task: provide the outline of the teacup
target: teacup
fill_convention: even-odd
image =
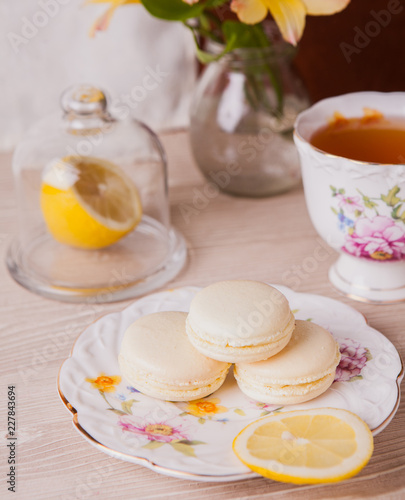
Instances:
[[[317,103],[299,115],[295,125],[294,139],[300,156],[306,203],[312,221],[319,234],[331,247],[340,252],[340,256],[330,269],[328,278],[336,288],[354,299],[377,303],[385,303],[405,300],[405,164],[383,164],[357,161],[326,153],[311,145],[310,140],[314,132],[326,124],[337,111],[347,118],[362,117],[364,108],[375,109],[387,117],[405,117],[405,93],[358,92],[326,99]],[[398,160],[405,163],[405,159]]]

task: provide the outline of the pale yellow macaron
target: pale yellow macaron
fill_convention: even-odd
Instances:
[[[249,397],[260,402],[284,405],[301,403],[313,399],[326,391],[333,382],[337,366],[340,360],[339,345],[328,331],[320,326],[308,321],[296,320],[296,326],[290,341],[282,351],[268,360],[254,363],[243,363],[235,365],[234,374],[240,388]]]
[[[155,398],[171,401],[187,401],[202,398],[217,390],[223,384],[231,364],[213,360],[205,356],[195,349],[189,341],[185,329],[187,313],[181,312],[158,312],[141,317],[128,327],[124,335],[118,359],[123,378],[139,391]]]
[[[295,325],[295,319],[290,309],[288,301],[282,293],[275,288],[261,282],[245,280],[235,280],[214,283],[198,292],[191,303],[186,325],[187,333],[192,344],[203,354],[214,359],[231,363],[240,362],[253,362],[269,358],[277,353],[286,346],[289,341]]]

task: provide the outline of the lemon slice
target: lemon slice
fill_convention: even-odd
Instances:
[[[56,240],[64,244],[85,249],[99,249],[115,243],[135,228],[142,216],[142,207],[138,192],[132,181],[124,172],[111,162],[98,158],[75,156],[70,156],[59,160],[54,160],[45,168],[42,179],[40,199],[42,213],[49,231]]]
[[[238,458],[252,470],[273,480],[298,484],[309,484],[341,481],[355,475],[368,463],[373,451],[373,437],[366,423],[349,411],[331,408],[321,408],[280,413],[269,416],[254,422],[243,429],[234,440],[233,449]]]

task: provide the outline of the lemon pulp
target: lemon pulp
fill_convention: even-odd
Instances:
[[[240,460],[253,470],[266,477],[279,481],[305,484],[340,481],[351,477],[360,471],[370,459],[373,449],[373,438],[367,424],[354,414],[345,410],[326,408],[322,409],[304,410],[282,413],[264,418],[249,425],[235,438],[233,445],[234,451]]]
[[[99,158],[71,156],[62,159],[53,161],[45,170],[41,187],[40,202],[42,211],[48,230],[58,242],[78,248],[89,249],[99,249],[112,245],[134,229],[141,219],[142,209],[140,198],[137,190],[131,179],[120,169],[111,162]]]

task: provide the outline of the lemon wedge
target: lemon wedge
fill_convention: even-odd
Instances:
[[[309,484],[335,482],[355,476],[368,462],[373,452],[373,438],[368,425],[356,415],[346,410],[330,408],[322,408],[278,413],[253,422],[242,430],[234,440],[233,449],[238,458],[252,470],[268,478],[278,481],[299,484]]]
[[[124,172],[111,162],[99,158],[75,156],[69,156],[49,163],[43,172],[40,196],[41,208],[48,230],[58,242],[75,247],[85,249],[98,249],[106,247],[115,243],[135,228],[141,219],[142,213],[142,206],[138,192],[132,181]]]

